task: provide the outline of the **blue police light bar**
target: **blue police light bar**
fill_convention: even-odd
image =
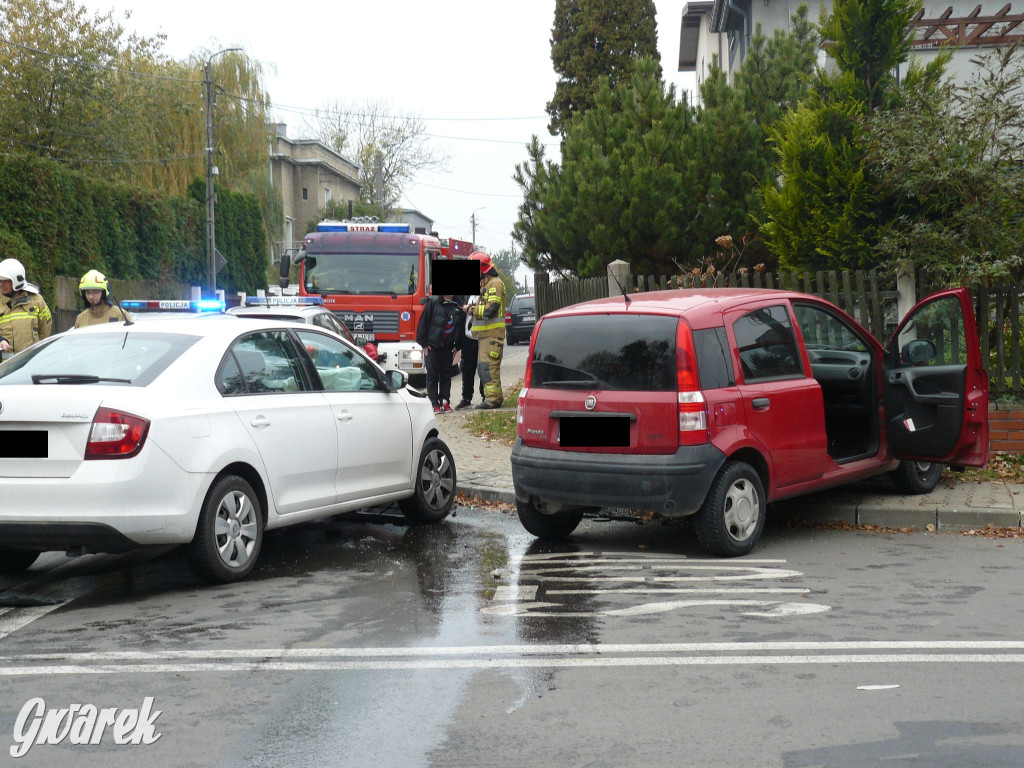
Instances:
[[[371,232],[394,233],[411,233],[411,224],[399,222],[388,223],[341,221],[326,220],[318,223],[316,231],[325,232]]]
[[[181,300],[124,300],[119,303],[125,309],[139,311],[168,311],[191,312],[215,312],[224,311],[225,303],[216,299],[204,299],[199,301]]]
[[[269,296],[261,297],[257,296],[253,297],[247,296],[245,302],[247,306],[290,306],[323,305],[323,298],[320,296]]]

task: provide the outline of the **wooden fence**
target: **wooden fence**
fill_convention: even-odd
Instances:
[[[790,273],[752,273],[720,274],[710,278],[686,274],[674,276],[635,276],[626,287],[631,293],[681,288],[708,287],[736,287],[793,290],[815,295],[831,301],[856,319],[877,339],[883,343],[888,340],[899,321],[898,294],[893,283],[880,277],[876,271],[841,271]],[[992,399],[1011,397],[1019,400],[1023,397],[1021,349],[1021,296],[1024,291],[1022,284],[991,287],[972,286],[976,315],[979,320],[982,359],[988,363]],[[535,275],[536,306],[538,317],[570,304],[610,296],[608,278],[562,279],[551,281],[546,272]],[[938,289],[923,270],[914,275],[916,295],[922,297]]]

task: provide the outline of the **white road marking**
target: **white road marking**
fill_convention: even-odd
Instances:
[[[758,617],[780,617],[815,614],[830,611],[830,606],[813,603],[780,603],[776,601],[705,599],[650,602],[624,608],[595,609],[588,611],[574,611],[558,610],[562,607],[559,603],[541,602],[526,602],[489,605],[481,609],[483,614],[500,616],[559,617],[615,616],[628,617],[661,613],[690,608],[724,607],[759,608],[763,610],[743,611],[742,615]]]
[[[67,602],[61,602],[50,605],[0,609],[0,640],[39,618],[63,606]]]
[[[517,584],[508,586],[503,585],[496,588],[495,593],[492,600],[497,601],[535,600],[538,587],[537,585],[522,585]]]
[[[897,689],[901,686],[897,684],[880,684],[876,685],[866,685],[858,686],[856,690],[871,691]]]
[[[146,663],[127,663],[126,655],[160,658],[158,654],[123,653],[55,655],[49,658],[63,663],[0,667],[0,677],[52,675],[113,674],[137,673],[154,674],[265,672],[385,671],[398,670],[548,668],[760,665],[881,664],[960,664],[981,663],[1024,664],[1024,653],[896,653],[689,655],[622,656],[603,654],[562,655],[547,646],[520,646],[520,655],[506,656],[485,647],[461,649],[428,648],[408,649],[250,649],[207,653],[222,659],[260,657],[247,661],[237,660]],[[322,660],[314,657],[331,657],[332,651],[367,657],[347,660]],[[85,664],[94,657],[121,657],[118,664]],[[373,658],[380,655],[405,656],[400,651],[416,651],[427,658]],[[295,661],[281,660],[282,656],[291,656],[290,650],[301,650],[304,658]],[[989,650],[991,643],[964,643],[976,651]],[[167,652],[162,658],[169,659],[192,653],[201,655],[205,652]],[[5,657],[5,661],[28,660],[32,657]],[[602,652],[603,646],[581,646]],[[844,644],[808,643],[824,647]],[[1024,643],[1008,643],[1015,648],[1024,648]],[[895,651],[902,644],[893,642],[889,647]],[[444,651],[462,652],[458,658]],[[934,647],[943,648],[951,645],[939,642]],[[788,645],[751,643],[751,647],[762,645]],[[709,646],[744,644],[705,644]]]
[[[625,587],[621,588],[583,589],[546,589],[546,595],[587,595],[610,594],[809,594],[810,590],[806,588],[755,588],[733,587],[712,588],[636,587]]]

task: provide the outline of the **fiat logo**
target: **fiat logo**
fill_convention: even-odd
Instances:
[[[597,404],[597,400],[595,396],[591,395],[586,397],[584,404],[587,410],[593,410]]]

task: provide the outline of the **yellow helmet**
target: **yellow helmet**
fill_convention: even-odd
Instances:
[[[92,290],[99,290],[108,291],[108,286],[106,277],[96,269],[89,271],[82,276],[79,286],[79,291]]]

